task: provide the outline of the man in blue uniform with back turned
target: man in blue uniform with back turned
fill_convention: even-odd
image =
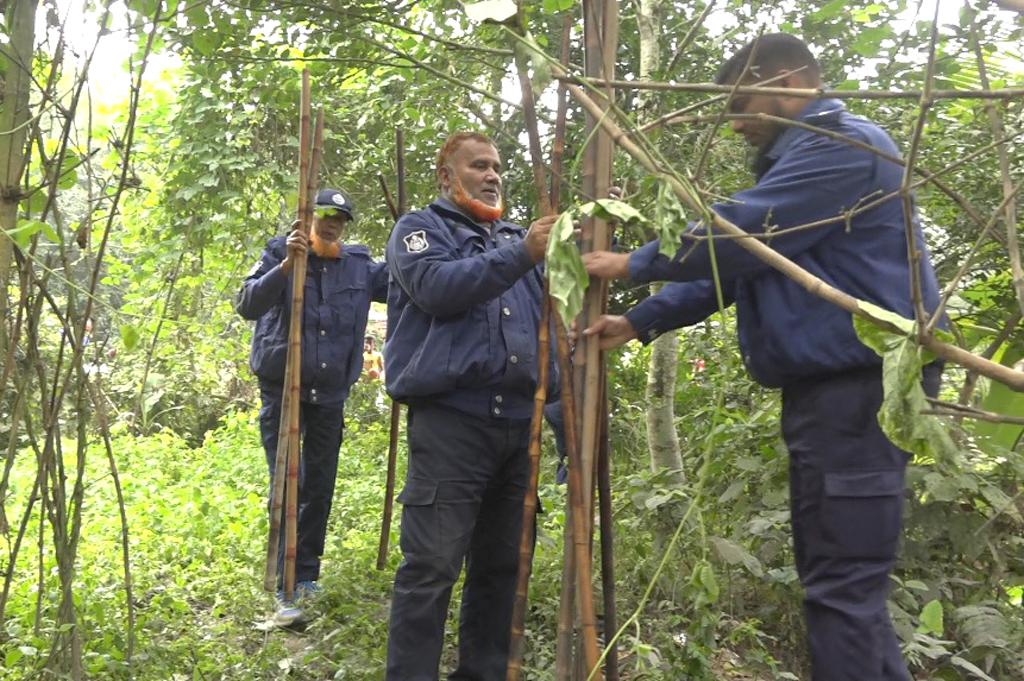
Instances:
[[[736,303],[739,345],[749,373],[764,386],[782,388],[782,432],[790,454],[791,519],[796,567],[805,591],[805,611],[814,681],[911,681],[885,604],[901,532],[905,469],[909,456],[886,439],[875,418],[883,397],[880,358],[856,338],[850,314],[817,297],[741,248],[734,240],[717,239],[713,247],[726,305]],[[837,139],[804,129],[756,119],[736,119],[731,125],[757,149],[756,185],[713,207],[715,212],[750,233],[763,234],[833,217],[900,188],[903,167]],[[912,319],[914,315],[902,203],[896,196],[851,218],[770,238],[767,244],[836,288]],[[649,243],[632,254],[596,253],[586,257],[587,271],[598,277],[675,281],[622,316],[602,316],[584,333],[600,335],[603,348],[612,348],[636,337],[647,343],[663,331],[699,322],[718,310],[708,241],[685,240],[674,258],[659,255],[659,242]],[[720,71],[718,83],[771,81],[775,88],[821,88],[819,65],[802,40],[781,33],[760,37],[749,71],[744,71],[754,46],[749,44],[729,60]],[[731,113],[769,115],[805,122],[898,156],[896,145],[877,125],[848,113],[840,102],[775,95],[738,95],[731,102]],[[925,308],[934,311],[939,300],[937,283],[916,217],[913,232],[921,254],[920,275]],[[937,392],[940,366],[928,366],[923,375],[926,392]],[[700,235],[707,231],[698,223],[690,228]]]
[[[440,197],[425,209],[404,215],[393,229],[386,253],[393,280],[388,299],[388,336],[384,350],[387,392],[408,406],[409,463],[406,483],[398,499],[404,506],[400,531],[403,560],[396,573],[390,616],[386,680],[391,681],[437,681],[451,590],[466,562],[460,619],[458,668],[447,678],[460,681],[499,681],[505,679],[523,507],[529,469],[527,451],[533,396],[538,374],[537,337],[542,296],[541,262],[554,217],[541,218],[525,230],[502,219],[501,163],[495,144],[482,134],[462,132],[451,135],[440,149],[435,170]]]
[[[256,320],[249,365],[259,380],[262,403],[258,421],[272,481],[274,476],[291,310],[291,274],[294,263],[309,251],[303,302],[300,393],[301,463],[297,527],[296,592],[300,597],[316,591],[335,483],[344,422],[344,401],[363,368],[362,348],[371,300],[383,302],[387,296],[388,275],[385,263],[373,263],[366,246],[341,244],[344,226],[354,218],[354,207],[346,195],[337,189],[323,189],[316,195],[313,224],[308,241],[294,222],[290,236],[270,239],[261,257],[245,279],[236,299],[236,311],[246,319]],[[283,627],[303,620],[303,611],[294,603],[283,603],[274,621]]]

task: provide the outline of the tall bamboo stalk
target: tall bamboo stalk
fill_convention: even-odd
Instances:
[[[295,263],[292,296],[292,312],[289,339],[289,351],[288,360],[292,367],[291,382],[287,387],[291,394],[288,433],[288,450],[285,504],[285,540],[283,588],[285,601],[294,599],[297,540],[298,481],[301,462],[300,423],[301,355],[302,314],[307,263],[307,257],[302,257]],[[310,200],[316,185],[321,154],[324,116],[322,109],[318,112],[313,139],[313,149],[306,177],[306,201],[300,219],[301,229],[308,235],[312,219],[312,208]]]
[[[552,305],[545,281],[544,297],[538,331],[538,380],[534,396],[534,407],[531,421],[529,447],[529,479],[526,494],[524,498],[516,590],[513,610],[509,654],[506,676],[507,681],[516,681],[520,678],[523,652],[525,620],[528,597],[528,588],[533,556],[535,523],[537,508],[543,410],[547,399],[547,386],[549,378],[550,334],[550,317]]]
[[[389,444],[384,506],[376,566],[377,570],[383,570],[386,564],[393,511],[393,502],[397,464],[398,439],[400,427],[401,404],[392,399],[390,409]],[[398,202],[396,206],[392,200],[383,176],[379,176],[389,209],[395,222],[406,212],[405,158],[404,153],[404,132],[400,127],[396,131],[396,165]]]
[[[556,681],[570,681],[572,670],[575,589],[574,582],[575,561],[572,546],[571,509],[567,507],[563,537],[563,560],[556,643],[555,677]],[[562,176],[565,128],[568,104],[567,89],[564,81],[559,81],[557,93],[557,108],[555,135],[551,158],[551,192],[552,202],[557,204],[559,199]],[[563,26],[561,50],[561,63],[568,64],[570,59],[571,31],[574,17],[571,13],[566,16]],[[563,376],[563,380],[569,379]]]
[[[298,282],[298,295],[301,303],[304,280],[298,277],[297,267],[293,267],[292,284],[293,306],[291,312],[288,355],[286,360],[283,391],[271,499],[270,522],[264,582],[264,590],[271,592],[277,591],[278,558],[288,456],[290,417],[292,398],[290,387],[293,382],[292,341],[297,318],[301,334],[301,306],[295,308],[296,282]],[[302,72],[302,85],[300,101],[298,208],[297,212],[301,230],[308,235],[308,183],[307,176],[310,158],[311,118],[310,83],[308,69]],[[305,273],[305,259],[302,268]]]
[[[613,639],[617,628],[617,618],[615,592],[612,511],[610,477],[610,461],[606,373],[603,370],[600,383],[602,389],[598,447],[597,470],[600,531],[602,589],[604,606],[603,632],[607,647],[605,654],[605,672],[607,681],[619,681],[617,643]]]
[[[580,451],[584,489],[593,490],[597,447],[599,381],[602,364],[598,339],[584,336],[574,354],[574,361],[578,369],[577,398],[582,407],[577,417],[580,436]],[[586,0],[583,4],[584,20],[585,71],[588,76],[606,79],[613,79],[618,29],[618,4],[610,0]],[[588,111],[587,130],[598,129],[585,153],[583,174],[584,194],[593,199],[607,196],[611,181],[614,141],[599,125],[597,119]],[[605,220],[590,219],[584,221],[581,237],[581,249],[584,253],[593,250],[608,250],[610,246],[610,233]],[[600,286],[588,287],[580,323],[585,326],[598,317],[604,307],[603,296],[607,294]],[[586,527],[592,529],[593,495],[588,491],[583,498]],[[606,102],[613,102],[613,92],[608,88]]]
[[[506,670],[506,681],[518,681],[521,671],[524,648],[524,635],[529,583],[532,565],[539,471],[543,409],[547,400],[550,348],[550,320],[553,304],[548,293],[548,283],[545,279],[541,316],[538,329],[538,381],[535,390],[528,451],[530,469],[527,489],[524,498],[516,590],[511,625],[509,655]],[[544,216],[553,214],[553,204],[558,199],[549,195],[543,166],[532,85],[524,58],[516,58],[521,89],[524,114],[528,135],[532,171],[540,212]]]
[[[585,490],[589,492],[590,486],[584,487],[580,451],[575,419],[575,399],[573,387],[568,381],[562,381],[561,400],[565,425],[565,440],[569,463],[569,491],[572,526],[572,539],[574,548],[576,596],[585,668],[589,678],[601,678],[600,670],[596,669],[599,657],[592,582],[592,567],[589,526],[584,509]],[[569,350],[565,327],[558,313],[554,310],[557,355],[560,372],[567,374],[570,370]]]

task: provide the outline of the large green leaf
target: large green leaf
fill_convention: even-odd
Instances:
[[[944,465],[955,465],[958,457],[958,449],[941,423],[933,416],[921,414],[930,408],[920,380],[923,365],[932,359],[914,340],[914,322],[876,306],[859,301],[862,310],[867,308],[872,317],[886,321],[908,331],[905,335],[880,328],[871,322],[855,316],[853,322],[858,338],[882,357],[884,397],[878,416],[880,426],[890,440],[899,447],[915,455],[930,458]]]
[[[938,636],[942,636],[944,627],[942,606],[939,600],[932,600],[923,607],[920,614],[920,624],[917,630],[921,633],[930,633]]]
[[[639,211],[623,201],[612,199],[599,199],[595,201],[584,204],[578,209],[583,214],[605,220],[618,220],[624,222],[647,222],[647,218],[642,215]]]
[[[52,226],[43,221],[37,220],[27,220],[21,219],[15,228],[7,231],[7,235],[22,249],[27,248],[30,242],[32,236],[38,233],[42,233],[46,239],[53,243],[59,243],[59,236]]]
[[[659,183],[655,212],[655,226],[659,241],[659,253],[670,258],[674,256],[680,247],[683,234],[688,230],[688,220],[684,209],[669,183],[663,181]]]
[[[567,211],[561,214],[552,229],[547,248],[546,259],[547,276],[549,280],[550,294],[555,301],[559,313],[566,324],[571,323],[582,309],[584,295],[589,284],[589,279],[575,241],[573,218],[572,213]]]

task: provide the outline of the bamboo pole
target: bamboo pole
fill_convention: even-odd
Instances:
[[[599,342],[591,337],[583,337],[576,349],[574,360],[577,372],[577,402],[583,406],[577,415],[583,482],[586,492],[583,501],[584,522],[589,536],[593,523],[593,494],[595,463],[596,463],[599,380],[601,362]],[[614,58],[618,32],[617,3],[606,0],[586,0],[583,4],[584,18],[585,69],[587,74],[597,77],[610,77],[614,72]],[[597,130],[585,152],[583,175],[583,193],[592,200],[607,196],[610,185],[614,144],[609,135],[599,127],[597,117],[588,111],[587,130]],[[584,221],[581,234],[581,252],[611,248],[607,221],[591,218]],[[585,327],[599,316],[603,306],[601,286],[588,287],[580,323]],[[612,92],[607,91],[606,102],[612,102]]]
[[[385,566],[389,547],[390,531],[393,513],[393,502],[397,464],[398,439],[400,427],[401,404],[393,399],[390,406],[389,444],[384,505],[376,566],[376,570],[383,570]],[[396,222],[406,210],[406,198],[404,146],[404,132],[400,127],[396,132],[396,162],[398,202],[396,206],[392,200],[383,176],[379,177],[392,218]]]
[[[295,282],[304,282],[297,275],[297,270],[293,267],[292,291],[293,301],[289,331],[289,349],[285,367],[284,384],[287,388],[283,391],[272,489],[269,533],[264,580],[264,590],[271,592],[277,591],[278,569],[278,559],[287,469],[291,404],[293,396],[290,387],[293,383],[292,342],[292,332],[296,325],[296,316],[298,316],[299,331],[301,332],[301,307],[294,308]],[[308,234],[308,223],[303,222],[307,217],[309,199],[307,175],[310,157],[311,120],[310,85],[308,70],[303,70],[300,105],[298,207],[299,228]],[[299,287],[300,302],[302,283]],[[306,264],[303,258],[303,271]]]
[[[529,584],[535,539],[534,535],[538,496],[539,468],[543,411],[547,398],[547,386],[549,377],[550,333],[550,319],[552,304],[546,281],[538,332],[538,380],[534,396],[534,406],[530,429],[529,451],[529,478],[523,508],[516,591],[513,610],[509,654],[506,676],[507,681],[516,681],[520,678],[524,648],[524,633]]]
[[[575,600],[574,576],[575,564],[572,540],[571,509],[567,507],[564,523],[563,542],[563,560],[561,580],[556,645],[555,676],[556,681],[569,681],[572,673],[572,664]],[[551,197],[554,204],[559,202],[563,165],[565,126],[568,106],[567,87],[565,82],[559,82],[557,93],[558,101],[558,111],[556,116],[555,139],[552,147],[551,170]],[[569,63],[573,17],[570,13],[564,20],[561,50],[561,62],[565,64]],[[570,380],[563,376],[561,380]]]
[[[291,382],[288,386],[291,396],[288,433],[289,439],[285,502],[285,540],[283,588],[285,601],[291,601],[294,597],[297,544],[298,481],[301,462],[300,423],[301,355],[302,314],[307,263],[307,257],[302,257],[295,263],[294,270],[288,362],[292,365]],[[300,220],[300,227],[308,236],[311,225],[312,211],[310,198],[316,185],[321,152],[324,119],[322,109],[318,113],[313,139],[313,149],[306,177],[306,200]]]
[[[576,579],[581,596],[579,600],[585,656],[588,670],[593,670],[597,665],[599,656],[592,594],[589,549],[582,523],[584,517],[580,505],[582,501],[580,471],[575,423],[575,414],[568,345],[564,326],[549,297],[545,295],[545,307],[553,319],[556,331],[559,370],[562,378],[562,406],[566,424],[566,447],[575,462],[570,464],[570,494],[574,511],[573,543],[575,547],[577,564]],[[517,64],[521,88],[523,110],[527,129],[534,182],[542,215],[551,215],[556,200],[548,197],[542,160],[533,92],[525,60],[518,57]],[[520,580],[528,579],[529,564],[532,559],[532,536],[530,536],[526,557],[521,552]],[[539,455],[539,433],[542,408],[538,410],[535,396],[534,422],[530,432],[537,431]],[[528,491],[524,506],[524,520],[535,502]],[[516,678],[519,670],[510,655],[510,678]],[[532,523],[524,523],[524,533],[532,532]],[[525,615],[525,585],[521,611]],[[548,333],[545,326],[539,330],[539,335]],[[547,357],[539,357],[539,361],[547,364]]]
[[[607,647],[605,654],[605,673],[607,681],[619,681],[617,652],[617,642],[613,639],[618,627],[615,594],[613,531],[613,521],[610,478],[610,462],[606,374],[603,370],[600,383],[602,389],[597,468],[600,533],[602,590],[604,606],[603,632]]]
[[[574,631],[575,597],[575,557],[572,541],[572,514],[571,505],[566,507],[563,537],[563,564],[561,577],[560,604],[557,628],[555,670],[555,681],[571,681]]]
[[[538,382],[535,390],[528,451],[529,463],[529,481],[523,503],[523,508],[516,590],[511,624],[509,653],[506,671],[506,681],[518,681],[521,673],[524,648],[524,636],[529,582],[532,566],[539,472],[543,410],[547,399],[550,347],[550,322],[553,304],[548,292],[548,283],[545,279],[542,308],[538,331]],[[544,216],[554,214],[553,205],[558,197],[549,196],[543,166],[532,85],[524,58],[516,60],[529,143],[531,167],[540,213]]]
[[[597,667],[599,656],[593,594],[589,529],[584,510],[584,491],[592,488],[584,486],[582,466],[575,417],[575,399],[573,386],[563,380],[561,391],[561,398],[565,427],[565,440],[569,463],[569,491],[575,564],[575,580],[577,607],[580,625],[583,659],[588,678],[601,678],[602,674]],[[557,311],[553,311],[559,368],[563,374],[568,373],[570,369],[568,342],[564,325]]]

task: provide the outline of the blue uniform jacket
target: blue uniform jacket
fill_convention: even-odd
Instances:
[[[856,338],[850,313],[812,294],[739,246],[735,240],[715,239],[714,247],[726,305],[736,302],[739,343],[745,365],[755,380],[775,388],[801,378],[879,365],[880,358]],[[779,136],[767,153],[767,167],[753,188],[739,192],[729,202],[714,204],[713,211],[750,233],[765,233],[835,216],[900,188],[903,167],[862,149],[811,131],[789,127]],[[844,221],[769,238],[767,244],[837,289],[912,319],[913,315],[902,200],[896,197]],[[638,281],[675,280],[626,314],[643,341],[650,342],[659,332],[699,322],[717,310],[708,242],[685,240],[673,259],[658,254],[659,242],[651,242],[630,255],[630,277]],[[900,153],[892,140],[879,126],[851,114],[835,99],[810,102],[797,119],[858,140],[894,156]],[[924,303],[929,312],[937,307],[939,296],[937,282],[915,213],[914,231],[922,256],[920,269]],[[706,232],[699,222],[690,228],[699,235]]]
[[[344,245],[339,258],[322,258],[309,253],[304,293],[301,360],[301,401],[336,407],[343,403],[362,370],[362,350],[371,299],[380,303],[386,300],[388,283],[386,264],[373,262],[366,247],[361,245]],[[236,310],[244,318],[256,321],[249,364],[263,389],[280,394],[283,386],[291,305],[291,277],[284,274],[281,265],[286,255],[286,238],[277,236],[269,241],[259,261],[249,273],[236,297]]]
[[[393,280],[388,295],[388,335],[384,353],[387,390],[395,400],[411,403],[428,399],[474,415],[516,419],[530,418],[537,375],[537,334],[543,290],[541,269],[534,264],[523,242],[525,229],[500,220],[489,230],[473,221],[442,197],[423,210],[405,214],[395,226],[387,247],[387,260]]]

